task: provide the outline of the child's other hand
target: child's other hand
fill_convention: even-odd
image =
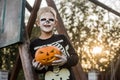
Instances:
[[[38,70],[40,70],[44,68],[46,66],[42,65],[41,64],[41,63],[37,61],[34,59],[33,58],[32,63],[33,67]]]
[[[59,57],[59,59],[52,62],[52,65],[55,66],[56,65],[60,66],[64,65],[67,61],[67,59],[65,55],[55,55],[58,59]]]

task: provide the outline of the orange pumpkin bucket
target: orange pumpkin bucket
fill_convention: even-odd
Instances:
[[[47,46],[40,48],[36,51],[35,56],[35,60],[40,62],[41,64],[45,65],[49,65],[53,62],[52,61],[59,59],[56,57],[55,58],[55,54],[57,54],[61,55],[61,53],[59,49],[53,46]]]

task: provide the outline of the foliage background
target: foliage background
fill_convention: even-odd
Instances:
[[[93,4],[87,0],[76,0],[78,1],[72,0],[64,0],[66,1],[62,1],[58,4],[60,4],[60,8],[59,12],[60,12],[67,31],[73,44],[73,45],[78,53],[78,54],[80,58],[80,62],[85,71],[88,71],[92,69],[95,69],[99,71],[105,71],[110,70],[111,63],[117,61],[119,53],[120,37],[120,30],[119,23],[120,25],[119,17],[104,9],[94,4]],[[100,46],[104,49],[103,50],[100,54],[95,55],[90,51],[96,46]]]
[[[113,62],[115,66],[115,62],[120,58],[118,58],[120,51],[120,47],[119,49],[120,43],[120,29],[119,25],[120,25],[119,17],[116,16],[110,12],[94,4],[93,4],[87,0],[62,0],[56,1],[54,0],[58,9],[59,12],[62,18],[67,32],[70,37],[70,39],[78,54],[80,59],[80,61],[79,61],[86,72],[87,72],[92,69],[97,69],[95,70],[107,72],[111,70],[112,64]],[[19,52],[18,51],[18,45],[16,44],[14,45],[13,45],[0,49],[0,69],[3,70],[7,70],[11,71],[15,62],[16,57]],[[95,46],[101,46],[103,47],[103,51],[102,54],[95,55],[91,54],[91,49]],[[35,37],[39,36],[39,31],[38,27],[35,26],[33,29],[31,37],[31,39]],[[22,69],[20,75],[23,76],[23,74]],[[22,78],[24,77],[20,77]],[[20,78],[18,79],[19,80]]]

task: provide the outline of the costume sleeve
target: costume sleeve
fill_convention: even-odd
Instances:
[[[70,42],[65,36],[63,36],[64,38],[64,44],[69,46],[68,51],[69,56],[67,58],[67,63],[63,66],[69,67],[74,66],[78,63],[79,59],[78,56]]]
[[[30,53],[32,56],[33,59],[35,55],[34,45],[34,42],[32,40],[29,46],[29,49]]]

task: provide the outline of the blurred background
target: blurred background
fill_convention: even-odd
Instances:
[[[67,32],[74,47],[78,54],[80,59],[79,61],[82,66],[83,69],[87,76],[92,70],[100,76],[98,76],[100,80],[120,80],[120,77],[117,75],[120,74],[120,28],[120,9],[119,4],[120,6],[120,0],[96,0],[94,1],[98,1],[103,4],[106,5],[108,8],[106,8],[101,7],[98,3],[91,2],[93,1],[91,0],[54,0],[55,3],[61,17],[65,26]],[[8,70],[10,71],[12,69],[15,62],[16,56],[18,52],[18,45],[16,44],[14,45],[13,45],[0,49],[0,70]],[[39,31],[39,29],[34,24],[33,32],[31,36],[31,39],[40,35],[38,33]],[[29,13],[26,8],[25,15],[25,22],[26,24],[31,13]],[[24,76],[22,69],[17,80],[23,80]],[[47,6],[45,0],[42,0],[41,6],[39,7]],[[33,6],[34,2],[34,0],[26,0],[31,4],[29,5]],[[113,12],[108,10],[108,9],[109,8],[118,13],[118,15]]]

